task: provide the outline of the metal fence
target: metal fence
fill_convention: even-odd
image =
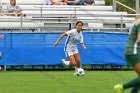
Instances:
[[[21,5],[21,6],[23,9],[22,14],[27,16],[14,17],[16,16],[0,16],[0,30],[3,31],[12,31],[12,32],[17,30],[18,31],[20,30],[21,32],[25,31],[34,32],[55,31],[66,31],[75,28],[75,23],[80,20],[84,22],[84,26],[83,29],[85,29],[89,31],[111,31],[113,30],[115,32],[128,32],[131,27],[132,27],[136,17],[139,14],[127,14],[127,12],[113,12],[113,7],[111,6],[63,6],[37,5]],[[9,13],[5,13],[6,15]]]
[[[9,31],[13,32],[21,30],[19,31],[22,32],[36,32],[53,31],[57,31],[61,32],[69,30],[75,28],[75,23],[78,21],[83,21],[84,23],[83,29],[84,29],[90,32],[92,31],[96,31],[100,32],[105,31],[124,32],[128,32],[131,27],[132,27],[134,22],[137,15],[135,14],[114,14],[116,15],[108,14],[94,14],[90,13],[80,14],[43,14],[42,12],[41,16],[35,17],[31,16],[33,17],[28,16],[24,17],[20,16],[22,17],[4,16],[0,17],[0,31]],[[31,14],[34,15],[36,14]],[[60,17],[55,17],[58,16]]]

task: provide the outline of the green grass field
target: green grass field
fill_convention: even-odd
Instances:
[[[118,83],[123,83],[131,79],[136,77],[136,73],[135,75],[134,71],[86,71],[86,75],[84,76],[73,76],[73,71],[41,71],[43,72],[35,71],[37,72],[29,71],[19,71],[15,72],[11,71],[6,71],[8,72],[0,72],[0,93],[114,93],[113,86]],[[129,93],[130,90],[127,90],[123,93]]]

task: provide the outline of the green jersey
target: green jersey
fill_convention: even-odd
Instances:
[[[137,36],[139,32],[140,34],[140,24],[138,25],[134,25],[132,28],[128,37],[128,41],[127,42],[125,52],[126,55],[136,54],[140,54],[140,44],[137,40]]]

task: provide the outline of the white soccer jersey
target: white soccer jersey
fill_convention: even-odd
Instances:
[[[83,36],[81,32],[79,34],[76,29],[74,29],[66,32],[68,36],[67,40],[66,41],[67,45],[70,46],[76,45],[77,42],[82,43],[83,43]]]
[[[76,45],[78,42],[81,43],[83,43],[83,36],[81,32],[79,34],[76,29],[74,29],[66,32],[68,36],[66,42],[65,41],[65,46],[64,51],[66,51],[69,56],[73,54],[78,53],[78,51]]]

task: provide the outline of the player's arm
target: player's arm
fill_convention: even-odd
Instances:
[[[137,39],[140,44],[140,26],[138,29],[138,32]]]
[[[84,43],[80,43],[83,49],[86,49],[86,47]]]
[[[0,39],[4,38],[4,35],[2,34],[0,34]]]
[[[139,31],[137,38],[137,39],[140,44],[140,33]]]
[[[83,35],[81,33],[80,43],[83,49],[86,49],[86,47],[83,40]]]
[[[63,33],[63,35],[62,33],[56,42],[55,42],[54,46],[57,46],[61,39],[65,36],[67,36],[67,33]]]

